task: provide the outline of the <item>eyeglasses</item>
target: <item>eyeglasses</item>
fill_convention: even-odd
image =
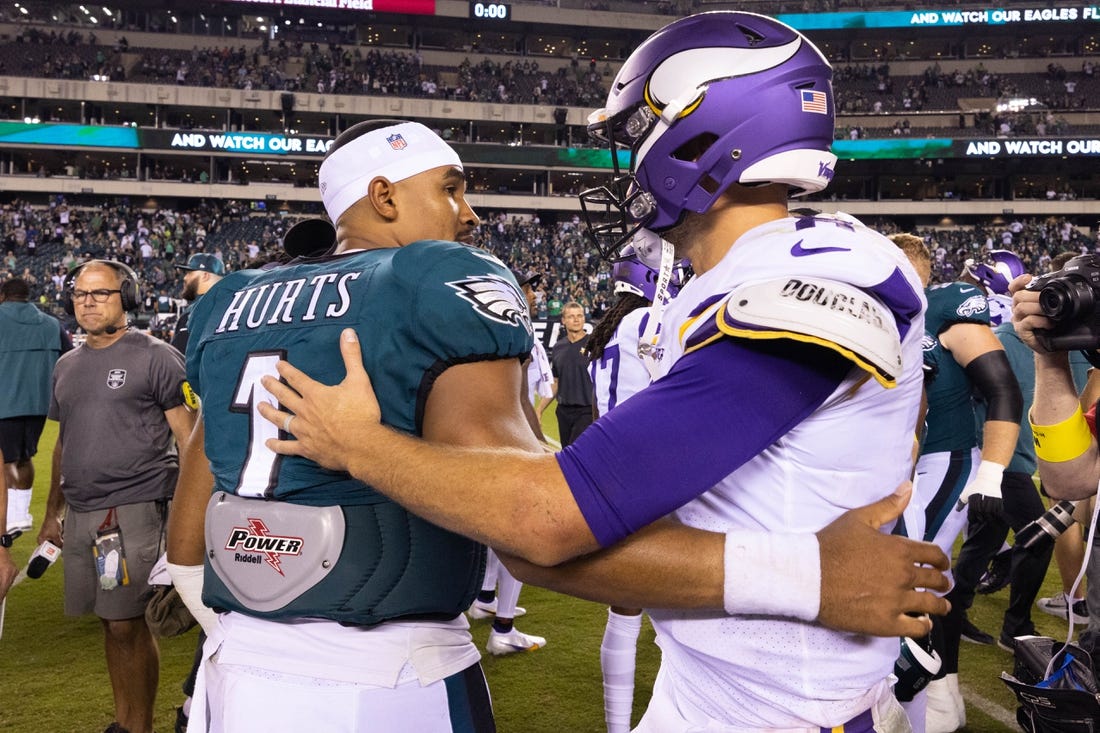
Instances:
[[[103,303],[107,301],[113,293],[122,293],[121,289],[97,289],[88,291],[84,290],[72,290],[72,300],[75,302],[83,302],[90,295],[95,303]]]

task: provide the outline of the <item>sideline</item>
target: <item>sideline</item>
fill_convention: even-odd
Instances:
[[[971,705],[994,720],[1005,725],[1007,730],[1012,731],[1018,730],[1018,725],[1015,715],[1015,710],[1007,710],[1001,705],[980,695],[973,689],[965,685],[961,685],[964,699],[967,705]]]

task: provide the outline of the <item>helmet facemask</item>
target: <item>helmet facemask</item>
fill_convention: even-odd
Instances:
[[[603,258],[610,260],[616,258],[620,249],[656,214],[656,205],[652,195],[641,188],[634,174],[637,152],[637,146],[656,122],[656,116],[647,108],[639,106],[632,111],[589,123],[589,137],[609,146],[613,172],[612,179],[608,184],[588,189],[578,194],[586,226],[586,233]],[[629,170],[624,173],[619,164],[620,145],[630,150]],[[589,120],[602,114],[596,111]]]

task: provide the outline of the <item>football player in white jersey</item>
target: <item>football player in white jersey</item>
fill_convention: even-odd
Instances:
[[[640,262],[633,245],[627,245],[620,253],[612,269],[613,292],[618,295],[615,303],[590,334],[587,350],[598,415],[603,415],[650,384],[650,374],[638,350],[649,319],[660,318],[661,310],[650,310],[656,298],[661,309],[665,298],[672,298],[679,292],[685,278],[685,263],[677,263],[664,294],[657,296],[659,271]],[[601,647],[601,668],[603,679],[605,717],[608,733],[628,733],[631,727],[637,640],[641,629],[641,609],[611,605],[608,611],[608,619]]]
[[[892,242],[847,217],[789,217],[789,195],[823,190],[834,174],[831,66],[807,38],[779,21],[752,13],[717,11],[679,19],[648,38],[621,67],[604,109],[592,114],[590,131],[613,147],[629,147],[630,170],[582,198],[592,236],[606,253],[615,252],[643,227],[661,233],[661,275],[676,256],[689,259],[696,274],[664,312],[658,342],[643,344],[658,378],[555,455],[453,448],[409,437],[383,426],[353,332],[339,342],[348,376],[338,385],[326,387],[284,361],[262,382],[284,409],[262,404],[261,415],[282,426],[293,413],[292,440],[269,440],[267,447],[351,472],[418,514],[495,546],[526,579],[594,599],[645,606],[656,627],[663,656],[650,705],[637,731],[814,732],[842,727],[849,733],[910,731],[908,720],[890,691],[898,635],[923,636],[928,620],[907,615],[946,612],[948,603],[921,588],[943,589],[944,552],[887,533],[894,522],[849,521],[907,478],[922,383],[923,292],[917,274]],[[623,559],[617,542],[640,533],[626,548],[636,557],[643,540],[652,546],[647,588],[623,587],[636,579],[608,569]],[[691,562],[681,563],[684,546],[660,543],[674,521],[725,536],[720,550],[702,538]],[[724,585],[719,602],[708,569],[720,555]],[[591,212],[604,205],[613,219],[594,223]]]

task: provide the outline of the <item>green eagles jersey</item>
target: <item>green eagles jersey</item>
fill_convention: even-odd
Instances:
[[[451,365],[483,360],[524,357],[532,348],[533,338],[526,300],[509,272],[494,256],[454,242],[422,241],[404,247],[369,250],[295,262],[275,269],[237,271],[228,275],[198,301],[191,312],[187,364],[189,381],[202,400],[206,451],[215,479],[215,489],[251,498],[277,500],[306,505],[343,507],[350,526],[379,524],[376,542],[357,536],[352,561],[362,567],[346,578],[348,584],[368,582],[379,563],[413,581],[395,602],[366,599],[358,611],[330,610],[307,603],[293,604],[283,615],[312,615],[359,623],[373,623],[386,618],[426,612],[455,613],[470,603],[479,583],[484,561],[482,546],[420,520],[346,473],[330,471],[302,458],[277,456],[263,444],[281,432],[261,417],[256,408],[259,401],[274,401],[259,381],[263,375],[275,375],[277,361],[285,359],[321,383],[336,384],[346,376],[338,347],[340,331],[349,326],[357,331],[365,363],[379,401],[384,423],[419,436],[426,402],[435,379]],[[406,552],[393,553],[395,534],[408,535]],[[221,606],[240,610],[222,593]],[[426,609],[424,594],[437,596]],[[451,576],[452,583],[440,583],[440,576]],[[434,584],[440,590],[425,593]]]
[[[525,299],[510,274],[493,256],[456,243],[420,242],[405,247],[373,250],[309,261],[275,269],[238,271],[227,276],[199,300],[189,317],[191,337],[187,353],[188,379],[203,403],[207,450],[218,489],[246,496],[261,496],[309,504],[368,503],[380,500],[374,492],[344,474],[328,472],[298,457],[279,458],[263,447],[263,440],[275,436],[276,428],[268,429],[252,405],[268,396],[259,381],[264,374],[274,374],[277,360],[286,359],[318,381],[333,385],[345,377],[338,349],[339,332],[346,327],[356,328],[385,424],[419,435],[425,403],[434,379],[450,365],[470,361],[522,356],[531,350],[533,338]]]
[[[939,338],[942,333],[956,323],[975,323],[989,325],[990,317],[988,302],[983,292],[975,286],[966,283],[955,282],[929,287],[926,292],[928,302],[923,343],[928,403],[926,436],[921,447],[922,454],[968,449],[978,444],[975,408],[970,381],[963,369],[940,343]]]

